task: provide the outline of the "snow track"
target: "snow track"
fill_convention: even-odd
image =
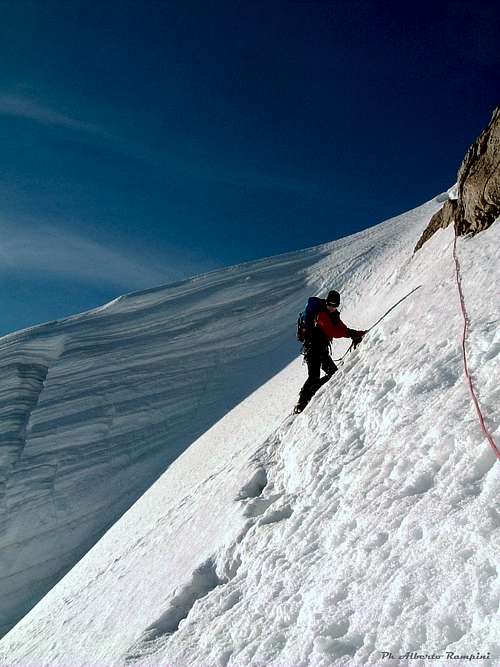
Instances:
[[[328,246],[208,274],[172,286],[125,296],[102,308],[69,319],[36,327],[0,339],[0,365],[3,377],[0,399],[0,566],[0,631],[6,632],[79,559],[190,443],[227,411],[292,359],[297,350],[291,325],[308,292],[308,268],[331,251]]]
[[[306,279],[319,286],[340,285],[346,301],[343,316],[352,327],[367,328],[408,292],[421,285],[376,327],[300,415],[286,417],[306,373],[297,359],[253,392],[195,441],[65,578],[0,643],[8,667],[115,665],[195,667],[322,667],[379,664],[383,650],[394,654],[393,666],[448,665],[444,652],[491,654],[481,665],[493,667],[500,654],[494,623],[499,601],[498,559],[500,528],[498,511],[499,466],[480,429],[463,379],[460,350],[461,315],[453,283],[452,230],[439,231],[415,257],[410,251],[437,204],[433,203],[331,247],[310,269]],[[499,222],[478,237],[459,241],[465,297],[471,317],[470,363],[490,430],[499,437],[496,413],[500,352],[494,275],[499,276]],[[442,654],[442,659],[398,659],[409,651]],[[237,377],[220,368],[228,382]]]
[[[336,283],[340,288],[375,242],[384,247],[391,231],[382,225],[375,234],[372,230],[331,244],[225,269],[168,286],[127,295],[87,313],[25,330],[0,339],[0,366],[4,374],[0,399],[0,538],[0,634],[6,631],[54,585],[185,449],[223,415],[291,361],[298,354],[293,324],[308,295],[321,289],[323,275],[314,268],[333,256]],[[438,205],[433,201],[427,208],[433,211]],[[268,433],[273,423],[263,426]]]

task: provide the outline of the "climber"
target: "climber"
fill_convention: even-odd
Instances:
[[[338,369],[330,355],[330,343],[333,338],[351,338],[355,349],[367,331],[359,331],[348,328],[342,321],[338,310],[340,302],[340,295],[336,290],[331,290],[326,299],[311,296],[308,301],[303,319],[303,353],[308,369],[308,377],[301,390],[298,402],[294,409],[294,413],[301,413],[312,397],[321,386],[327,382]],[[326,374],[320,378],[320,369]]]

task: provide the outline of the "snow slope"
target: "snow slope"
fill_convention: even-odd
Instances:
[[[0,363],[2,370],[0,445],[1,504],[0,509],[0,627],[5,631],[53,586],[56,580],[73,565],[193,440],[296,355],[293,326],[297,311],[309,290],[320,286],[309,279],[309,269],[332,250],[325,247],[219,271],[174,285],[127,296],[89,313],[0,338]]]
[[[158,477],[180,453],[228,411],[297,356],[294,324],[307,296],[325,287],[324,263],[335,265],[335,284],[342,285],[352,270],[369,256],[384,253],[392,246],[390,228],[383,228],[312,249],[232,267],[165,287],[129,295],[88,313],[29,329],[0,339],[0,365],[2,373],[0,407],[0,634],[6,631],[55,584]],[[267,435],[276,422],[264,420],[252,437]],[[286,387],[283,398],[287,407],[294,398],[297,386]],[[427,218],[439,206],[434,202],[423,209]],[[281,402],[273,416],[280,420],[284,406]]]
[[[346,297],[343,318],[354,327],[368,327],[405,294],[420,286],[379,324],[299,417],[286,417],[306,373],[298,358],[245,399],[187,449],[164,474],[56,587],[0,642],[3,664],[11,666],[170,665],[177,667],[287,667],[345,665],[446,665],[451,655],[486,655],[480,665],[498,665],[500,647],[494,624],[500,596],[498,566],[500,519],[498,512],[499,467],[480,430],[463,377],[460,343],[462,323],[453,275],[452,230],[441,230],[413,257],[413,245],[439,203],[432,203],[322,250],[322,259],[311,252],[307,279],[311,285],[339,286]],[[458,245],[470,318],[469,358],[486,419],[498,442],[500,337],[498,323],[499,221],[474,239],[460,239]],[[458,657],[452,664],[471,664]],[[273,352],[264,357],[271,367]],[[395,657],[383,660],[383,650]]]

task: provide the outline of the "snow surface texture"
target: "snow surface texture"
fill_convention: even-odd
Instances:
[[[158,477],[183,450],[241,400],[296,357],[295,320],[308,294],[322,288],[321,280],[310,276],[311,270],[326,256],[341,254],[345,241],[218,271],[170,286],[129,295],[88,313],[29,329],[0,339],[0,365],[2,373],[0,443],[0,635],[6,631],[55,584]],[[368,236],[358,247],[367,250],[371,242]]]
[[[0,339],[0,365],[2,373],[0,443],[0,636],[9,629],[79,560],[187,446],[227,412],[296,357],[295,321],[308,295],[329,288],[319,267],[325,258],[337,265],[335,284],[340,286],[365,255],[384,253],[392,244],[389,232],[381,229],[315,248],[225,269],[168,286],[129,295],[88,313],[29,329]],[[252,438],[266,436],[282,417],[283,403],[257,428],[251,423]],[[290,386],[286,397],[292,401],[297,387]]]
[[[186,450],[164,474],[58,585],[0,642],[0,654],[8,667],[146,665],[181,667],[287,667],[378,664],[403,665],[450,665],[444,654],[491,654],[481,666],[498,665],[500,648],[495,624],[500,595],[498,568],[500,517],[498,513],[499,466],[479,427],[463,376],[460,340],[462,325],[452,259],[453,229],[441,230],[413,257],[414,243],[439,204],[435,202],[332,246],[320,261],[311,256],[310,285],[339,286],[345,298],[343,317],[352,327],[367,328],[404,295],[421,286],[380,322],[300,416],[286,417],[306,373],[298,358],[233,409]],[[458,243],[466,302],[470,314],[469,361],[488,426],[498,440],[500,334],[498,325],[499,221],[487,231]],[[443,654],[439,659],[397,659],[408,652]],[[382,662],[381,651],[391,651],[396,658]]]

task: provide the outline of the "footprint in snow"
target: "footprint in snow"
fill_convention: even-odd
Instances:
[[[273,504],[279,499],[283,497],[283,493],[278,493],[265,496],[262,494],[268,485],[268,479],[266,470],[261,467],[256,470],[251,478],[240,490],[236,499],[244,503],[243,515],[248,518],[255,518],[261,516],[257,523],[258,526],[268,525],[274,523],[290,518],[293,514],[293,510],[290,503],[283,504],[281,507],[270,509]]]
[[[401,496],[409,496],[421,494],[426,492],[432,488],[434,484],[434,480],[430,473],[424,472],[419,474],[407,483],[402,490]]]
[[[240,490],[237,496],[237,500],[243,500],[260,497],[268,482],[267,471],[263,468],[258,468],[254,473],[251,478]]]
[[[214,560],[210,558],[193,571],[190,581],[189,581],[175,591],[165,612],[154,622],[144,630],[140,638],[130,647],[125,656],[125,663],[130,664],[137,661],[145,656],[154,654],[158,650],[161,640],[166,640],[178,630],[182,620],[186,619],[196,602],[210,593],[226,581],[220,579],[217,574]]]
[[[243,512],[243,516],[248,517],[246,518],[256,517],[264,514],[269,507],[279,498],[282,497],[282,494],[275,494],[268,497],[259,497],[252,499],[248,500],[245,505]]]
[[[258,526],[268,525],[274,523],[290,518],[293,514],[293,510],[290,504],[287,504],[279,508],[276,508],[271,511],[266,512],[262,518],[258,522]]]

